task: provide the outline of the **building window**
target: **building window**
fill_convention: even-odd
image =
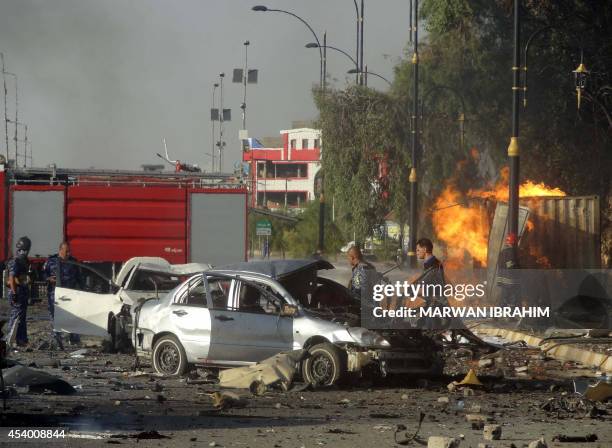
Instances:
[[[296,149],[296,139],[291,139],[290,142],[290,148],[292,149]]]
[[[284,208],[286,203],[287,208],[299,208],[304,207],[307,201],[307,197],[308,193],[304,191],[268,191],[266,192],[258,191],[257,196],[257,202],[259,206],[263,206],[270,209]]]
[[[320,139],[316,138],[318,139],[314,139],[314,143],[313,147],[317,149],[320,149]]]
[[[302,139],[302,149],[307,149],[308,147],[308,139]]]
[[[307,178],[307,163],[279,163],[275,164],[276,174],[277,178]]]

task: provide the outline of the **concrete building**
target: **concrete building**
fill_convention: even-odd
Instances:
[[[249,150],[243,153],[243,161],[249,163],[249,175],[250,207],[264,207],[271,210],[278,209],[298,210],[304,206],[306,202],[315,199],[315,191],[316,177],[321,167],[321,131],[313,128],[296,128],[280,131],[282,147],[265,148],[257,139],[250,139]]]

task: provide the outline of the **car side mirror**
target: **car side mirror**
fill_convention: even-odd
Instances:
[[[280,316],[283,317],[292,317],[296,315],[298,311],[298,307],[295,305],[287,304],[283,304],[281,309]]]

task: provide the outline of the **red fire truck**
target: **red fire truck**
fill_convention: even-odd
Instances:
[[[60,241],[67,240],[70,244],[73,255],[82,262],[94,264],[111,275],[121,263],[134,256],[156,256],[164,258],[171,263],[201,262],[216,265],[245,260],[247,244],[247,189],[239,178],[227,175],[187,172],[154,172],[87,169],[31,168],[10,168],[0,165],[0,224],[4,230],[0,234],[0,248],[2,261],[11,256],[17,238],[27,235],[32,241],[31,257],[40,264],[47,256],[56,252]]]

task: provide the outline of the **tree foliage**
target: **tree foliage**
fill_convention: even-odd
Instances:
[[[407,149],[406,142],[408,123],[407,115],[394,99],[388,95],[366,88],[354,86],[345,90],[317,91],[315,97],[320,113],[319,123],[324,139],[323,165],[325,176],[325,196],[328,202],[334,199],[342,228],[347,235],[354,235],[357,241],[363,241],[371,234],[374,227],[380,225],[388,212],[394,210],[401,216],[405,216],[407,191]],[[384,192],[394,191],[393,195]]]
[[[612,3],[583,0],[528,0],[521,3],[522,59],[526,41],[535,31],[545,28],[531,41],[528,64],[527,107],[520,110],[521,178],[554,185],[573,195],[600,195],[603,199],[603,229],[610,228],[612,193]],[[428,32],[419,44],[419,94],[423,103],[418,168],[420,217],[426,217],[428,208],[443,186],[444,181],[454,175],[458,163],[468,156],[470,148],[476,147],[496,164],[496,171],[507,164],[507,149],[511,132],[512,102],[513,0],[424,0],[419,14]],[[315,95],[320,114],[325,148],[323,159],[327,185],[335,196],[345,217],[346,230],[354,229],[361,238],[392,209],[405,219],[407,204],[407,175],[410,165],[407,117],[397,112],[409,110],[413,101],[413,80],[412,47],[408,45],[405,59],[396,66],[394,84],[388,95],[365,88],[351,87]],[[389,201],[381,201],[376,190],[377,162],[384,153],[389,154],[392,168]],[[579,110],[573,73],[580,62],[581,57],[590,72]],[[461,178],[458,188],[483,187],[484,182],[496,180],[479,173]],[[458,117],[465,111],[465,142],[461,146]],[[419,226],[427,227],[427,223],[419,218]]]

